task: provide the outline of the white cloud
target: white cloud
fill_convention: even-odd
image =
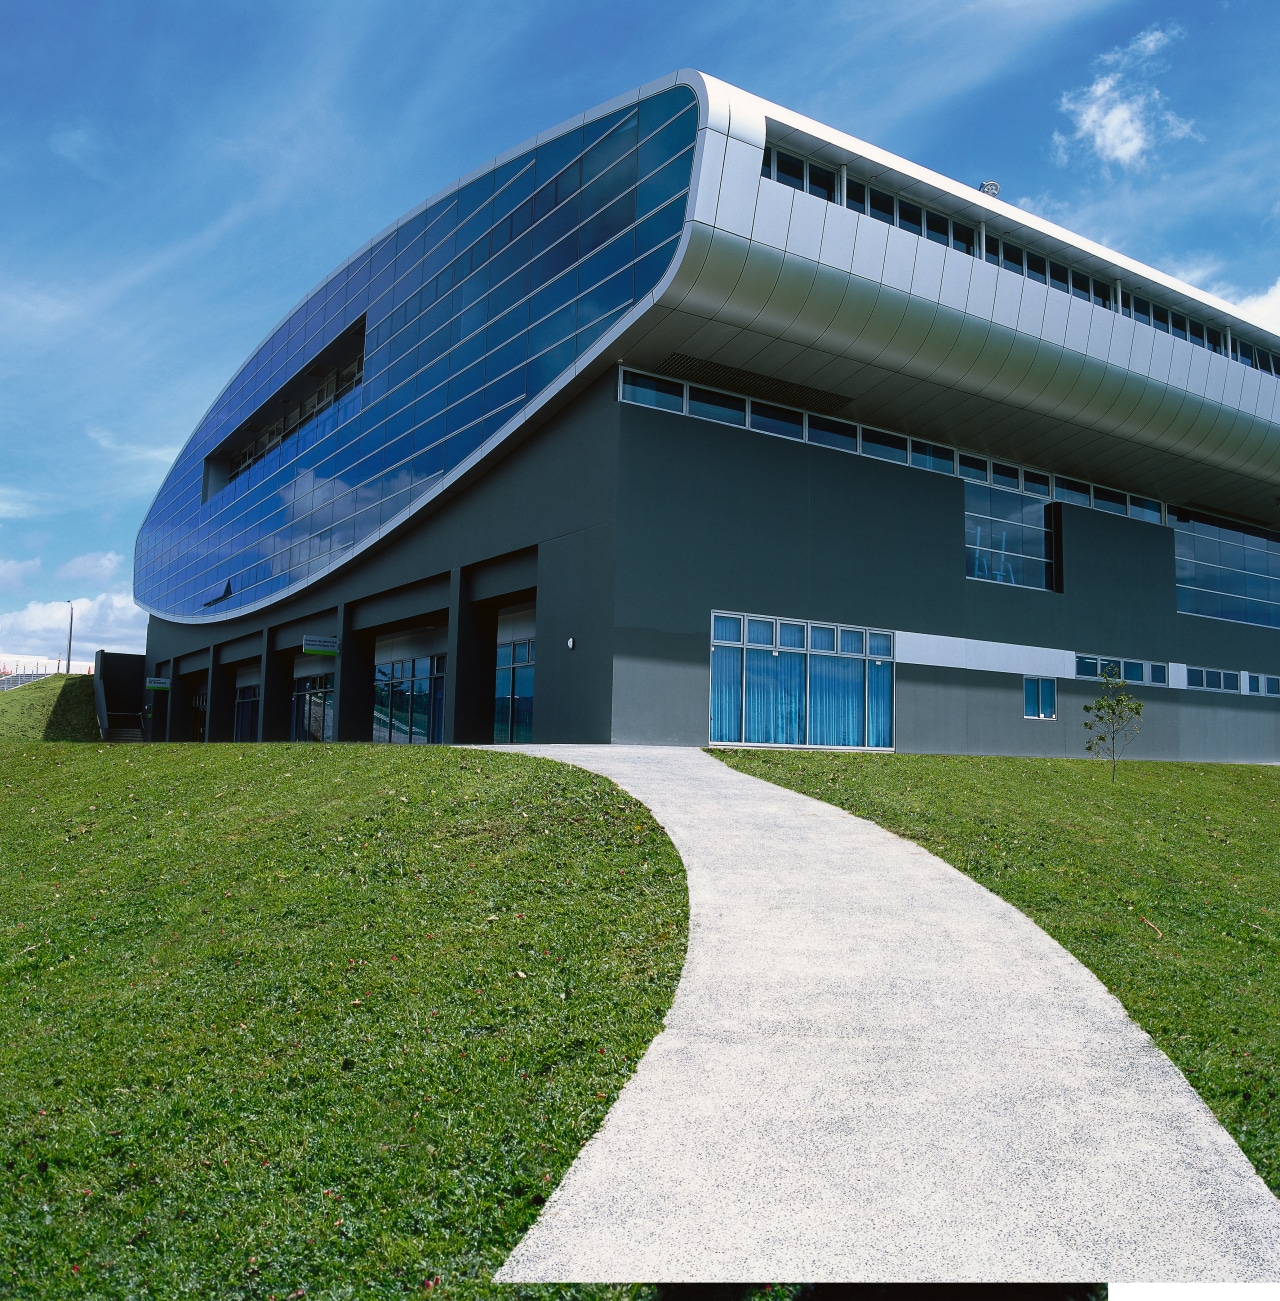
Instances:
[[[175,446],[150,446],[123,442],[107,431],[91,427],[85,431],[88,438],[100,447],[115,454],[118,458],[129,461],[153,462],[167,467],[172,463],[180,449]]]
[[[1197,136],[1193,122],[1181,118],[1168,107],[1160,90],[1149,82],[1155,56],[1183,34],[1181,27],[1173,26],[1163,30],[1154,26],[1135,37],[1129,44],[1101,56],[1097,62],[1109,70],[1096,77],[1090,85],[1062,94],[1059,107],[1074,123],[1073,139],[1083,141],[1104,164],[1117,164],[1126,169],[1140,168],[1161,141]],[[1068,161],[1067,139],[1055,131],[1053,139],[1053,157],[1060,165]]]
[[[1236,305],[1241,315],[1267,330],[1280,333],[1280,277],[1271,287],[1258,294],[1246,296],[1237,300]]]
[[[58,156],[95,179],[101,179],[100,155],[101,151],[96,133],[88,125],[83,124],[55,133],[49,140],[50,147]]]
[[[12,519],[28,517],[35,514],[35,496],[23,490],[0,485],[0,519]]]
[[[91,598],[79,598],[73,602],[75,614],[73,658],[77,660],[90,658],[96,649],[140,653],[145,646],[147,616],[126,593],[103,593]],[[32,601],[23,609],[0,615],[0,655],[53,657],[65,655],[68,623],[68,603],[64,601]]]
[[[84,553],[65,562],[55,571],[55,577],[62,580],[104,584],[111,581],[123,561],[123,555],[113,551]]]
[[[26,578],[33,575],[39,570],[41,562],[38,558],[24,561],[0,559],[0,589],[7,588],[18,588],[23,586]]]

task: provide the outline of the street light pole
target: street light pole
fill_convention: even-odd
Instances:
[[[68,601],[69,607],[69,624],[66,663],[66,671],[69,676],[71,665],[71,659],[72,637],[74,622],[74,606],[72,601]]]

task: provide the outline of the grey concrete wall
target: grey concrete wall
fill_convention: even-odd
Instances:
[[[631,405],[621,405],[620,430],[613,736],[617,740],[706,744],[710,611],[717,608],[1172,662],[1280,673],[1280,632],[1176,613],[1172,529],[1063,505],[1063,592],[1052,593],[979,582],[965,578],[963,482],[953,478]],[[1083,754],[1082,704],[1098,694],[1096,685],[1061,679],[1058,724],[1022,719],[1022,677],[898,666],[898,744],[903,749],[940,752]],[[1280,705],[1265,700],[1151,688],[1144,733],[1131,752],[1151,758],[1280,759]]]
[[[370,635],[382,627],[362,617],[362,610],[385,610],[393,629],[440,608],[441,594],[451,591],[451,575],[495,558],[535,548],[538,579],[538,638],[534,722],[534,740],[608,740],[611,727],[611,626],[617,422],[616,379],[611,374],[460,491],[296,599],[246,617],[195,627],[152,618],[148,628],[147,667],[211,646],[235,642],[283,627],[335,635],[340,608],[346,608],[348,626]],[[566,648],[569,635],[575,636],[575,651]],[[348,711],[363,719],[367,709]],[[282,632],[279,640],[301,641]]]

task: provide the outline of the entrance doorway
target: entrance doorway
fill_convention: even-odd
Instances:
[[[535,661],[535,607],[527,606],[519,609],[500,611],[498,616],[493,739],[495,744],[531,742],[532,736]]]

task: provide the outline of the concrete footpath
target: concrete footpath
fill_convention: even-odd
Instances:
[[[931,854],[843,811],[742,775],[695,749],[547,746],[524,749],[605,774],[650,807],[686,863],[692,911],[688,959],[667,1021],[603,1123],[500,1272],[497,1281],[938,1280],[1280,1280],[1280,1204],[1178,1071],[1092,975],[1024,916]]]

